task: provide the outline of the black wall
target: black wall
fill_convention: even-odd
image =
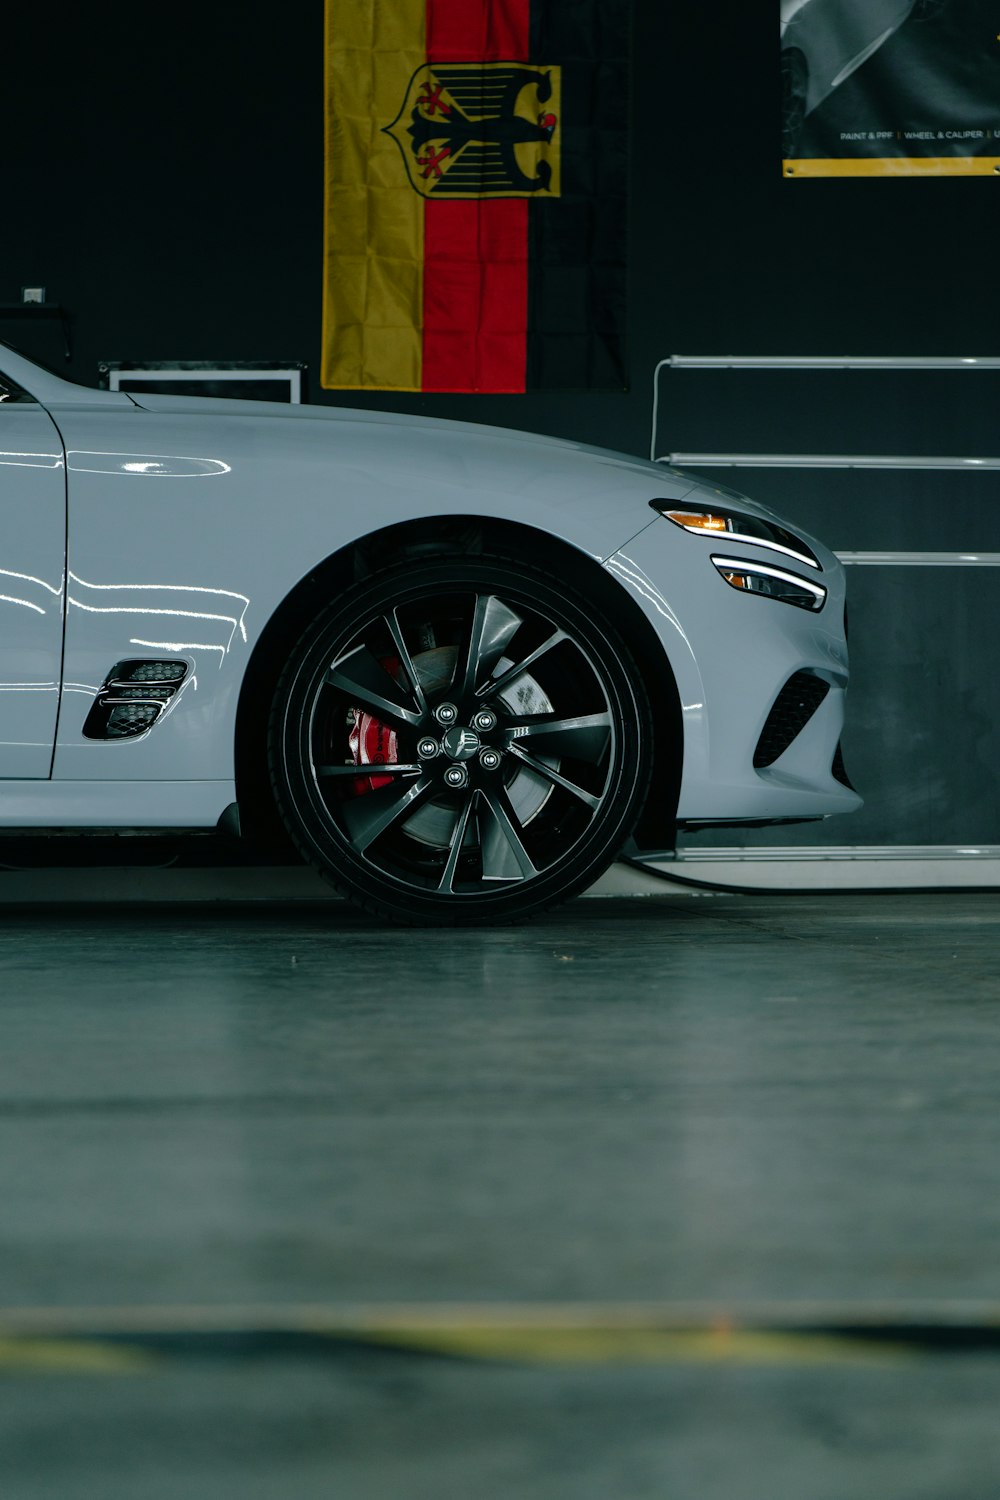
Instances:
[[[0,335],[84,383],[96,383],[100,359],[273,359],[307,361],[310,399],[494,422],[648,452],[652,368],[668,353],[1000,354],[994,231],[1000,215],[1000,178],[785,181],[780,170],[776,0],[634,0],[634,97],[620,102],[633,118],[628,393],[494,397],[333,395],[318,390],[322,228],[322,0],[267,6],[223,0],[151,6],[107,0],[98,6],[10,8],[5,16],[4,177],[0,302],[19,300],[21,285],[41,285],[72,314],[73,360],[64,362],[57,323],[0,323]],[[988,778],[999,749],[989,684],[998,576],[994,570],[859,570],[853,637],[859,684],[847,742],[849,767],[870,799],[865,814],[807,835],[842,842],[1000,841],[1000,806]],[[922,377],[818,377],[818,385],[775,377],[671,375],[666,376],[663,447],[717,449],[1000,452],[992,418],[1000,379],[961,375],[928,386]],[[1000,486],[988,476],[848,480],[763,472],[726,478],[775,503],[837,548],[1000,549]],[[950,776],[957,714],[972,737],[962,753],[988,780],[975,796]],[[952,0],[956,14],[982,20],[985,0]],[[959,692],[949,668],[960,653],[965,676]]]
[[[5,17],[5,189],[0,301],[17,300],[22,284],[42,284],[74,314],[72,377],[93,382],[100,358],[296,358],[310,364],[312,400],[333,399],[318,390],[322,221],[322,4],[317,0],[265,5],[221,0],[156,6],[104,0],[99,6],[10,7]],[[636,0],[631,111],[634,129],[631,223],[630,394],[563,397],[337,397],[588,437],[640,452],[647,447],[649,382],[655,360],[670,352],[949,352],[1000,348],[1000,300],[995,296],[994,241],[1000,183],[991,179],[784,181],[778,157],[777,3],[695,0]],[[38,353],[60,354],[55,328],[30,334]]]

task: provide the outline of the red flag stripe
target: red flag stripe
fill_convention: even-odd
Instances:
[[[431,199],[425,203],[422,388],[427,391],[523,392],[526,382],[528,278],[528,200],[496,199],[438,202]],[[530,0],[426,0],[426,44],[428,61],[526,61],[528,56]]]
[[[429,61],[528,61],[530,0],[427,0],[426,19],[427,56]]]

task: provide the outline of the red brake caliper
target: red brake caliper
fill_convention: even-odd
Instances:
[[[353,722],[349,735],[348,742],[355,764],[359,766],[397,764],[399,759],[396,733],[369,713],[357,708],[352,708]],[[353,795],[363,795],[390,784],[393,778],[389,776],[358,776],[351,784]],[[398,678],[400,664],[397,658],[383,658],[380,663],[393,678]]]

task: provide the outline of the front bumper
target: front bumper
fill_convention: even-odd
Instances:
[[[656,630],[677,683],[683,728],[682,770],[677,818],[681,823],[742,822],[819,818],[860,808],[862,798],[834,777],[833,767],[842,728],[849,670],[844,624],[844,574],[840,563],[825,549],[817,549],[824,572],[809,576],[829,590],[824,609],[815,613],[728,587],[711,562],[712,543],[658,519],[606,562],[604,567],[630,592]],[[754,761],[768,717],[781,690],[797,672],[814,675],[829,687],[821,702],[783,752],[768,765],[755,767]],[[774,565],[774,552],[741,543],[737,552],[748,560]],[[655,695],[659,684],[648,681],[647,690]]]

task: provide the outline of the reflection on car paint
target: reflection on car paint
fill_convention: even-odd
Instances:
[[[211,477],[231,472],[231,466],[219,459],[170,455],[158,455],[82,450],[70,450],[66,456],[70,471],[100,474],[122,474],[143,477],[169,477],[178,478]]]
[[[63,591],[63,580],[61,579],[58,586],[50,584],[37,576],[17,571],[0,568],[0,577],[11,578],[33,583],[55,595],[61,595]]]
[[[61,597],[63,592],[62,579],[58,586],[50,584],[37,576],[14,570],[0,568],[0,579],[10,579],[32,584],[46,591],[60,600],[60,613],[61,611]],[[16,595],[0,592],[0,602],[26,608],[42,615],[48,614],[48,610],[42,605]]]
[[[652,604],[656,610],[674,626],[690,649],[690,644],[681,624],[677,617],[662,594],[641,567],[625,554],[619,553],[606,561],[605,567],[614,572]]]
[[[25,607],[43,615],[48,612],[42,607],[26,600],[10,595],[0,593],[0,602],[12,604],[16,606]]]
[[[63,467],[63,458],[61,453],[57,454],[37,452],[5,451],[0,450],[0,466],[31,467],[58,469]]]
[[[72,591],[69,595],[69,604],[89,614],[165,617],[176,621],[191,620],[216,623],[230,627],[228,633],[220,632],[217,641],[153,640],[131,637],[128,644],[151,649],[177,651],[202,651],[219,652],[220,662],[229,651],[238,633],[243,643],[247,641],[245,615],[250,602],[248,596],[235,591],[180,584],[97,584],[86,581],[71,571],[70,576]],[[87,602],[86,595],[104,595],[108,593],[123,595],[153,593],[160,596],[175,593],[204,596],[217,603],[224,611],[227,600],[236,600],[242,608],[226,613],[203,609],[170,608],[125,600],[119,603]]]
[[[670,622],[684,642],[694,661],[693,648],[679,620],[660,591],[641,567],[628,554],[620,553],[606,561],[605,566],[614,572],[628,585],[654,606],[658,613]],[[689,722],[701,722],[705,706],[703,701],[688,703],[681,701],[681,711]]]

